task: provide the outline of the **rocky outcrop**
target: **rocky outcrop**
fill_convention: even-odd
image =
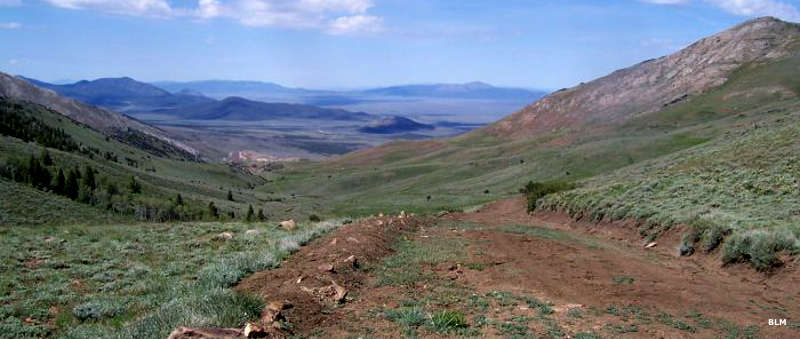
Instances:
[[[723,32],[701,40],[682,50],[671,55],[644,62],[590,82],[556,92],[487,128],[492,133],[504,136],[530,136],[575,125],[613,123],[622,121],[641,114],[658,111],[664,107],[708,91],[725,83],[733,71],[744,65],[774,60],[792,55],[800,55],[800,25],[789,23],[769,17],[749,21]]]

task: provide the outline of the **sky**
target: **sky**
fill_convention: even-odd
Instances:
[[[769,15],[796,22],[800,21],[800,0],[356,0],[0,0],[0,71],[50,81],[75,80],[127,76],[143,81],[184,81],[210,79],[269,81],[292,87],[342,89],[413,83],[458,83],[481,80],[495,85],[551,90],[575,85],[642,61],[672,53],[701,38],[726,29],[750,18]]]

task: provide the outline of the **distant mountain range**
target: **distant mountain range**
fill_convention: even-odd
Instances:
[[[258,121],[280,119],[310,119],[333,120],[370,120],[377,117],[361,112],[352,112],[341,109],[331,109],[307,105],[283,103],[269,103],[254,101],[238,97],[230,97],[219,101],[213,101],[164,110],[159,110],[155,112],[190,120],[218,120],[241,121]]]
[[[360,91],[359,95],[380,96],[410,97],[431,98],[485,99],[494,100],[518,100],[533,101],[545,95],[545,92],[524,89],[495,87],[482,82],[471,82],[463,84],[440,84],[418,85],[408,85],[387,87]]]
[[[192,92],[171,93],[158,87],[129,78],[124,76],[123,78],[105,78],[89,81],[84,80],[71,84],[58,85],[27,78],[23,78],[39,87],[50,89],[61,95],[87,103],[121,112],[149,111],[159,109],[166,109],[197,104],[214,102],[216,100],[202,96],[200,93]]]
[[[347,103],[357,99],[362,100],[376,99],[382,97],[421,98],[445,98],[495,100],[518,100],[530,102],[542,97],[547,94],[546,92],[515,88],[496,87],[482,82],[473,82],[462,84],[416,84],[395,86],[361,90],[336,91],[330,90],[317,90],[285,87],[271,82],[209,80],[190,82],[157,82],[152,84],[173,93],[180,93],[186,90],[202,93],[207,96],[220,98],[230,96],[240,96],[250,98],[281,97],[305,103],[318,102],[322,99],[333,104]]]

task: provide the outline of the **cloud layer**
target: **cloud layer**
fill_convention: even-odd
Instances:
[[[23,26],[19,23],[15,22],[0,22],[0,29],[4,29],[8,30],[17,29],[21,28]]]
[[[316,29],[332,34],[352,34],[375,33],[382,30],[382,18],[370,15],[366,12],[375,5],[369,0],[201,0],[197,0],[193,6],[185,7],[174,6],[165,0],[44,0],[53,5],[64,8],[95,10],[107,13],[127,15],[169,18],[174,17],[188,17],[200,19],[224,18],[234,20],[246,26],[261,27],[266,26],[299,29]],[[14,0],[0,0],[1,5],[4,1]]]
[[[800,19],[800,11],[796,6],[781,0],[702,0],[705,2],[715,6],[727,12],[735,15],[755,17],[758,16],[774,16],[785,20],[798,22]],[[691,2],[693,0],[639,0],[639,1],[657,4],[679,5]]]

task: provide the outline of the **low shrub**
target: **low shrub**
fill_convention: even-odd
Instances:
[[[573,183],[558,181],[536,182],[530,181],[519,191],[527,196],[528,205],[527,208],[529,213],[534,211],[537,206],[537,201],[547,195],[564,191],[575,189],[577,186]]]
[[[752,230],[733,235],[726,243],[722,259],[725,264],[729,264],[743,262],[750,262],[755,269],[762,271],[766,271],[781,265],[782,263],[776,254],[785,250],[795,255],[800,249],[797,237],[791,232],[787,230],[780,231]]]
[[[436,312],[431,318],[431,325],[434,331],[441,333],[447,333],[456,331],[468,327],[465,316],[461,312],[449,310],[443,310],[445,311]]]
[[[385,317],[391,321],[395,322],[407,327],[415,327],[423,325],[427,319],[427,315],[422,309],[415,307],[410,308],[406,308],[395,310],[388,310],[384,312]]]

